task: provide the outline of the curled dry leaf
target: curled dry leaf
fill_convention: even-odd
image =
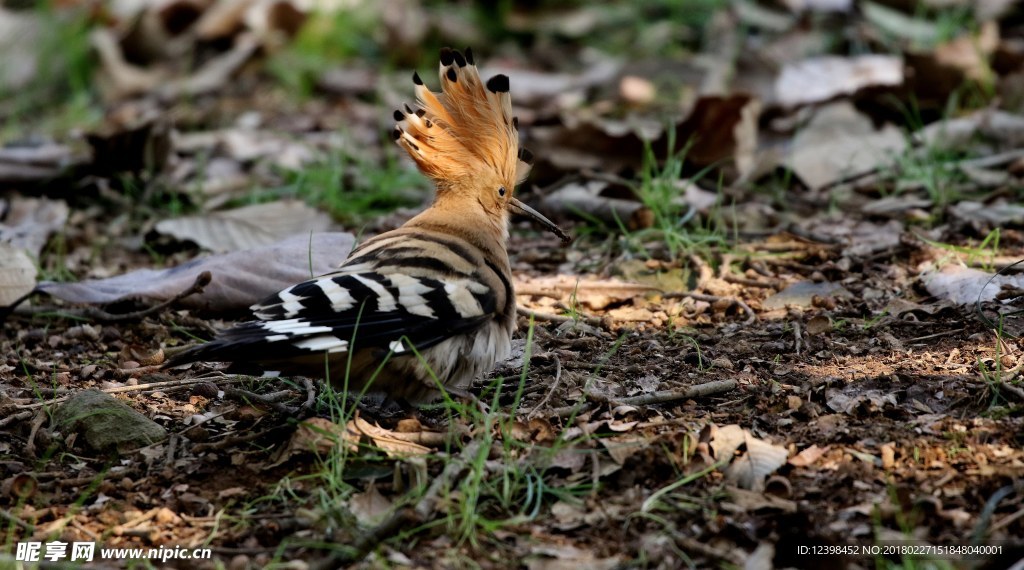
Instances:
[[[183,307],[223,312],[243,309],[286,287],[336,268],[348,255],[355,243],[352,234],[335,232],[293,237],[271,245],[198,259],[173,268],[160,270],[142,269],[106,279],[90,280],[75,283],[41,282],[36,290],[70,302],[93,304],[107,304],[128,299],[141,299],[158,302],[170,299],[189,288],[201,273],[209,271],[213,279],[202,292],[185,298],[180,302]]]
[[[787,462],[788,452],[785,447],[774,445],[758,438],[738,425],[734,424],[717,429],[713,432],[710,444],[715,453],[716,458],[720,461],[729,461],[725,474],[727,479],[745,489],[760,491],[764,489],[764,479]],[[745,451],[736,456],[736,452],[745,446]]]
[[[373,443],[390,457],[404,457],[429,454],[431,449],[409,440],[406,434],[400,435],[390,430],[368,422],[358,416],[348,423],[347,429],[367,436]]]
[[[36,266],[25,250],[7,243],[0,242],[0,307],[8,307],[31,292],[35,285],[37,270]]]

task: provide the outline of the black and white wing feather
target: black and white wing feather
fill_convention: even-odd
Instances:
[[[368,348],[378,348],[398,354],[410,351],[412,347],[422,351],[450,337],[476,330],[495,315],[496,299],[492,289],[468,276],[435,278],[398,273],[358,272],[341,271],[316,278],[288,288],[251,307],[256,319],[220,333],[215,340],[185,352],[172,359],[171,366],[193,361],[272,361],[319,353],[337,354]]]

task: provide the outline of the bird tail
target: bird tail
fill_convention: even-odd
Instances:
[[[444,47],[440,54],[440,93],[431,92],[416,73],[413,77],[419,107],[414,110],[407,105],[404,111],[395,111],[396,126],[393,134],[397,143],[408,152],[422,172],[442,188],[463,179],[470,178],[485,170],[497,170],[507,179],[522,182],[529,172],[529,151],[519,150],[518,119],[512,113],[509,80],[506,75],[497,75],[484,82],[475,63],[471,49],[467,48],[465,53]]]

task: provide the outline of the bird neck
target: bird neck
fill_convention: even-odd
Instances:
[[[496,213],[487,209],[477,200],[450,191],[438,192],[434,204],[409,221],[406,225],[423,227],[461,236],[485,249],[504,252],[508,237],[509,214],[505,211]]]

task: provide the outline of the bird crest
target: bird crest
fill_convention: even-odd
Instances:
[[[481,77],[469,47],[464,53],[444,47],[440,54],[440,93],[431,92],[416,73],[413,77],[419,107],[414,110],[406,105],[405,111],[395,110],[396,127],[393,134],[396,141],[412,158],[423,173],[434,181],[442,190],[476,178],[485,173],[497,173],[501,179],[514,185],[523,181],[529,172],[530,152],[519,148],[518,120],[512,113],[508,76],[497,75],[484,82]]]

